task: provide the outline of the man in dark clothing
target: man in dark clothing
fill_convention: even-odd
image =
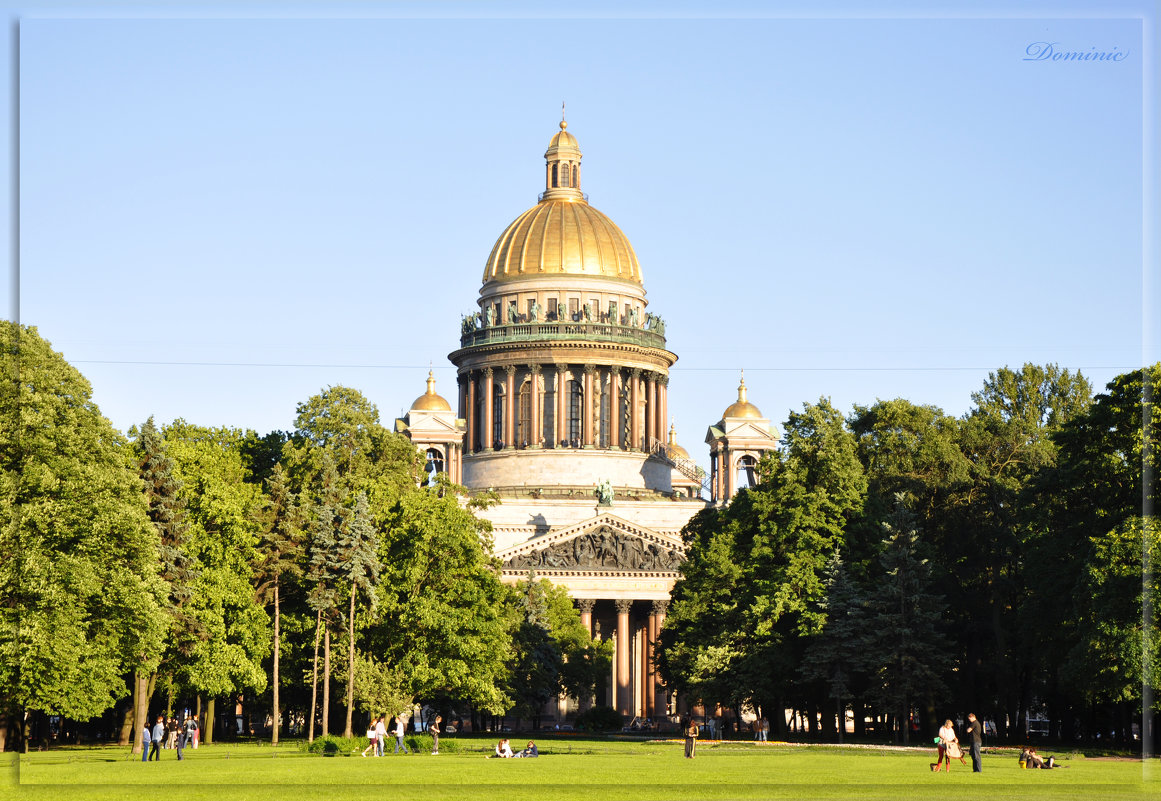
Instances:
[[[186,732],[185,721],[177,725],[177,735],[175,740],[176,756],[178,761],[183,760],[183,751],[186,740]]]
[[[982,742],[982,732],[983,726],[982,722],[978,720],[974,713],[969,713],[967,719],[967,724],[966,731],[971,737],[970,753],[973,766],[973,772],[982,772],[981,756]]]

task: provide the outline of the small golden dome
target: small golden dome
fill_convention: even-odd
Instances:
[[[758,408],[753,404],[748,402],[746,396],[746,388],[743,374],[738,390],[738,400],[727,408],[723,414],[723,419],[728,418],[754,418],[761,419],[763,416]]]
[[[451,411],[451,407],[448,401],[435,392],[435,379],[432,371],[429,371],[429,375],[427,381],[427,390],[425,394],[418,397],[411,406],[411,410],[434,411]]]
[[[567,123],[563,121],[560,124],[560,132],[554,135],[550,141],[549,152],[563,148],[575,149],[579,151],[579,146],[575,137],[566,131]]]
[[[671,423],[667,446],[667,451],[671,457],[679,457],[687,460],[691,458],[687,450],[677,443],[676,438],[675,425]]]

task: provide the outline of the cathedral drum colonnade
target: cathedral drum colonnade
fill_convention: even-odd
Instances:
[[[460,347],[448,356],[457,369],[457,409],[437,394],[430,375],[427,392],[395,426],[427,454],[430,466],[473,490],[494,490],[502,502],[480,514],[490,519],[505,581],[515,582],[535,573],[567,588],[594,636],[613,640],[614,656],[607,697],[594,699],[630,716],[664,717],[676,711],[653,666],[653,653],[684,553],[680,530],[706,504],[727,502],[746,474],[727,480],[724,472],[750,469],[759,454],[776,446],[775,431],[739,389],[739,399],[708,435],[715,472],[710,480],[677,442],[675,429],[668,425],[669,370],[678,357],[666,348],[665,321],[650,312],[640,266],[627,236],[581,192],[581,150],[563,120],[546,150],[545,188],[535,205],[516,218],[500,235],[487,259],[476,310],[461,319]],[[562,699],[556,713],[566,715],[590,699]]]

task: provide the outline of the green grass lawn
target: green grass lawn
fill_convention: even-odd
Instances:
[[[315,799],[367,799],[385,794],[420,799],[494,798],[509,801],[540,799],[890,799],[894,801],[958,797],[1034,799],[1161,799],[1161,764],[1076,758],[1063,762],[1070,767],[1050,771],[1020,770],[1013,752],[985,755],[984,773],[977,775],[957,763],[950,774],[929,772],[934,752],[736,743],[700,743],[696,760],[684,760],[680,742],[630,742],[562,737],[538,739],[543,756],[534,760],[484,759],[491,740],[459,740],[460,753],[373,758],[308,755],[291,742],[276,748],[258,745],[216,745],[188,751],[180,764],[172,751],[164,751],[161,763],[144,764],[119,748],[64,748],[25,755],[6,754],[10,783],[0,791],[4,797],[47,799],[152,799],[172,796],[180,801],[236,799],[311,801]]]

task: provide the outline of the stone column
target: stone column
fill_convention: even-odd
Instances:
[[[640,663],[638,669],[636,685],[641,699],[638,714],[644,717],[649,717],[652,672],[651,668],[652,644],[650,633],[651,618],[647,618],[639,630],[641,643],[640,656]]]
[[[595,607],[595,599],[578,599],[577,604],[582,624],[592,637],[592,613]]]
[[[645,632],[645,640],[642,690],[643,704],[643,714],[650,718],[654,718],[654,688],[656,681],[655,670],[653,662],[655,654],[656,636],[656,618],[655,614],[650,614],[646,621]]]
[[[556,371],[557,390],[555,398],[556,411],[554,428],[556,433],[554,442],[554,446],[558,448],[563,447],[567,436],[567,423],[565,411],[566,407],[567,381],[567,365],[558,365]]]
[[[655,669],[651,664],[650,669],[650,703],[653,710],[652,714],[655,724],[660,717],[665,717],[667,710],[667,693]],[[651,638],[652,645],[651,650],[655,652],[657,639],[665,622],[668,604],[668,600],[659,600],[652,603],[650,620]]]
[[[483,370],[483,378],[485,382],[484,393],[484,418],[481,442],[483,451],[490,451],[493,447],[493,409],[494,401],[493,370],[489,366]]]
[[[640,449],[640,426],[638,413],[640,401],[640,380],[641,370],[638,368],[633,368],[631,372],[630,397],[630,403],[631,407],[630,416],[630,428],[631,440],[629,444],[631,449]]]
[[[645,440],[644,449],[647,452],[651,450],[652,440],[656,435],[656,431],[657,387],[654,373],[648,372],[646,378]]]
[[[621,419],[620,408],[621,380],[621,369],[613,366],[610,370],[609,433],[609,442],[610,448],[620,448],[620,423]]]
[[[722,456],[725,478],[725,499],[731,499],[734,493],[736,478],[736,472],[733,468],[733,455],[728,451],[724,451]]]
[[[620,599],[615,602],[618,615],[617,619],[616,644],[617,655],[616,700],[615,708],[623,714],[629,714],[632,701],[632,690],[630,680],[630,646],[629,614],[633,601],[629,599]]]
[[[529,424],[530,432],[529,441],[530,447],[539,448],[543,437],[543,416],[541,406],[540,382],[541,366],[536,363],[529,365],[530,383],[530,418]]]
[[[667,402],[667,387],[669,379],[668,375],[660,375],[658,380],[659,384],[659,398],[658,431],[657,438],[663,442],[667,442],[668,415]]]
[[[513,449],[516,445],[515,441],[516,435],[515,428],[517,401],[514,378],[516,370],[515,365],[507,365],[505,369],[506,375],[506,404],[504,426],[504,433],[505,449]]]
[[[467,374],[467,411],[466,415],[467,435],[467,441],[466,454],[474,453],[476,449],[476,429],[477,423],[476,416],[477,412],[476,405],[476,380],[469,371]]]
[[[584,366],[583,404],[582,435],[582,447],[589,448],[593,446],[593,425],[594,377],[595,367],[590,364]]]

